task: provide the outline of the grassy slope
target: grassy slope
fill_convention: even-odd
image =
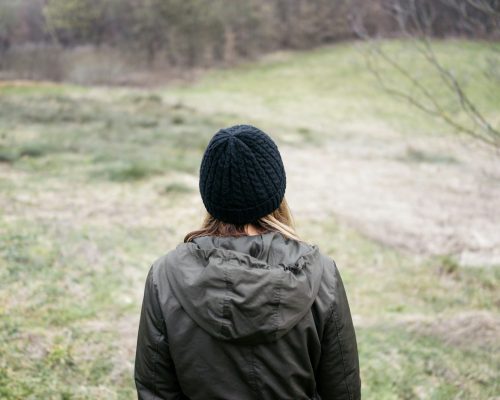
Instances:
[[[276,54],[261,62],[212,73],[196,85],[158,92],[94,89],[52,85],[0,86],[0,272],[0,399],[110,399],[135,398],[131,376],[136,327],[145,274],[151,261],[181,240],[184,233],[196,225],[200,204],[196,190],[196,179],[185,180],[183,173],[195,175],[204,145],[218,126],[247,120],[274,131],[282,142],[391,138],[397,141],[400,133],[418,135],[447,131],[446,127],[427,118],[381,93],[365,70],[361,54],[347,44],[308,52]],[[298,219],[302,234],[334,257],[342,270],[357,328],[365,399],[414,399],[493,398],[498,392],[498,360],[493,341],[487,336],[489,312],[498,313],[498,269],[466,269],[445,258],[429,259],[409,255],[370,241],[333,217],[320,224]],[[440,55],[465,70],[483,53],[481,44],[439,44]],[[489,113],[499,109],[500,99],[478,78],[469,88]],[[408,62],[415,66],[415,54],[405,48]],[[466,316],[473,315],[476,323],[468,327]],[[459,331],[458,336],[442,330]]]
[[[367,68],[368,46],[348,43],[304,52],[291,53],[287,52],[273,54],[259,62],[245,65],[228,71],[215,71],[194,87],[166,92],[167,96],[172,95],[211,113],[227,112],[230,123],[241,121],[242,117],[250,121],[273,128],[273,132],[291,140],[294,134],[335,138],[357,136],[365,138],[390,135],[395,133],[418,134],[437,134],[450,131],[448,127],[408,107],[407,103],[389,96],[383,91]],[[467,93],[486,115],[498,117],[497,113],[500,102],[500,84],[494,89],[481,71],[488,71],[491,52],[484,51],[488,45],[457,41],[434,44],[437,58],[463,82]],[[459,114],[457,101],[443,86],[435,70],[428,65],[423,57],[411,44],[402,42],[387,42],[380,47],[410,71],[412,76],[428,86],[431,92],[456,118]],[[392,68],[378,59],[371,58],[373,64],[382,71],[386,84],[404,91],[413,91],[412,85]]]

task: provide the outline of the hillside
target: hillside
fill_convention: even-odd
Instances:
[[[182,240],[185,233],[200,225],[204,210],[197,188],[197,175],[203,149],[219,127],[243,122],[256,124],[277,139],[287,171],[287,199],[294,213],[300,235],[336,260],[347,290],[358,335],[364,399],[492,399],[499,394],[500,283],[500,168],[498,156],[443,124],[382,91],[364,63],[366,50],[351,43],[304,52],[281,52],[236,68],[210,72],[197,82],[152,90],[87,87],[24,82],[0,82],[0,352],[0,399],[135,399],[132,372],[139,311],[147,271],[152,262]],[[464,77],[471,76],[473,63],[483,62],[484,44],[469,42],[436,42],[438,55]],[[492,90],[487,80],[475,76],[467,80],[467,90],[491,119],[500,120],[500,91]],[[415,69],[445,101],[448,95],[412,48],[400,42],[386,42],[387,48]],[[404,81],[387,69],[395,83],[404,87]]]

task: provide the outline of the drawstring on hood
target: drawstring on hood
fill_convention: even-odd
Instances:
[[[168,280],[175,296],[188,315],[202,328],[212,336],[219,339],[243,343],[252,343],[271,342],[283,336],[299,322],[309,310],[317,295],[323,272],[323,263],[317,246],[284,237],[280,232],[272,231],[258,235],[234,237],[204,236],[196,238],[191,242],[179,244],[174,251],[169,254]]]

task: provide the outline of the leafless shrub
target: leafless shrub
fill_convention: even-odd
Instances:
[[[469,95],[466,89],[466,79],[458,75],[454,70],[443,63],[436,54],[432,38],[440,34],[436,31],[437,21],[448,21],[438,12],[444,9],[447,15],[455,16],[456,20],[452,27],[448,27],[448,31],[460,36],[483,36],[488,39],[483,42],[487,52],[484,63],[476,62],[473,75],[484,76],[491,84],[492,90],[496,87],[500,90],[499,84],[500,48],[496,40],[500,32],[500,2],[493,0],[441,0],[432,3],[422,0],[390,0],[384,3],[384,11],[395,21],[398,28],[398,36],[405,40],[405,45],[415,49],[425,64],[437,77],[440,89],[444,89],[453,101],[453,105],[436,95],[436,89],[420,78],[418,70],[401,61],[392,53],[384,49],[379,38],[371,33],[364,24],[362,18],[353,19],[353,27],[358,36],[372,44],[366,55],[366,62],[369,69],[375,77],[383,90],[396,97],[405,100],[415,107],[431,116],[443,121],[456,131],[470,136],[493,148],[500,148],[500,127],[498,121],[490,121],[486,115]],[[393,84],[387,73],[387,69],[397,74],[404,85]],[[458,110],[464,115],[465,119],[456,118]]]

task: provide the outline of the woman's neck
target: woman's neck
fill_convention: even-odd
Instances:
[[[260,234],[261,232],[261,231],[257,229],[254,225],[250,224],[246,224],[245,227],[245,231],[249,236],[256,235]]]

